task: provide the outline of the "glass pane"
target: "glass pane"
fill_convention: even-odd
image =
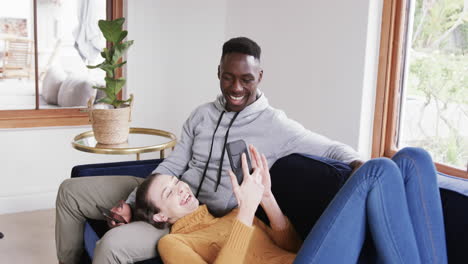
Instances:
[[[25,109],[33,109],[35,108],[34,55],[33,0],[15,0],[1,5],[0,12],[0,110]]]
[[[431,153],[435,161],[464,169],[467,165],[468,159],[468,12],[463,10],[468,9],[463,0],[418,0],[412,2],[408,30],[404,80],[403,87],[402,107],[398,143],[398,147],[412,146],[423,147]]]
[[[94,65],[101,62],[100,51],[107,45],[98,27],[98,19],[106,19],[106,0],[37,0],[38,59],[39,63],[39,74],[40,108],[81,107],[86,106],[89,98],[96,95],[96,90],[93,86],[104,83],[104,72],[98,69],[90,70],[85,65]]]

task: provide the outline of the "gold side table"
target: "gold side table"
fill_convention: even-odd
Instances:
[[[160,157],[165,159],[165,150],[171,148],[173,149],[176,144],[176,136],[172,133],[163,130],[144,128],[130,128],[130,134],[127,142],[116,145],[111,145],[99,144],[96,140],[93,131],[88,131],[75,136],[72,142],[73,148],[82,151],[91,153],[120,155],[127,154],[136,154],[137,160],[140,160],[140,154],[144,153],[160,151]]]

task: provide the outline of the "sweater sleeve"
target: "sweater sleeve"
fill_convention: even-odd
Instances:
[[[302,244],[302,240],[301,239],[287,217],[284,215],[287,225],[284,229],[280,230],[275,230],[268,226],[263,222],[257,218],[254,219],[254,224],[268,234],[268,235],[274,242],[277,246],[287,251],[294,253],[298,252]]]
[[[158,245],[158,250],[160,255],[162,259],[165,264],[178,264],[183,263],[204,264],[208,263],[197,253],[188,245],[187,245],[183,239],[179,239],[176,235],[167,235],[159,240]]]
[[[354,149],[347,145],[330,139],[322,135],[313,132],[305,128],[297,122],[287,117],[284,112],[280,112],[277,116],[281,125],[278,133],[282,136],[281,141],[282,143],[278,149],[277,158],[283,157],[293,153],[297,153],[313,155],[325,157],[341,161],[346,163],[350,163],[355,160],[360,159],[359,154]]]
[[[220,251],[214,262],[216,264],[235,264],[242,263],[245,258],[249,244],[254,228],[245,225],[236,219],[233,224],[233,228],[229,237],[225,244]],[[165,264],[178,264],[182,263],[199,264],[203,264],[207,263],[204,259],[187,244],[186,241],[180,238],[176,235],[165,235],[158,243],[158,250],[162,259]]]

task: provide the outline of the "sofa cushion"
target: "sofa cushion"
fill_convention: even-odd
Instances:
[[[50,104],[57,105],[58,103],[58,95],[60,87],[63,81],[66,79],[67,75],[60,67],[54,66],[49,69],[48,70],[44,78],[42,85],[42,96],[47,103]]]
[[[71,74],[63,81],[58,93],[58,105],[63,107],[86,106],[88,101],[91,96],[96,96],[96,89],[92,88],[95,84],[85,75],[81,75]]]
[[[438,187],[456,192],[457,192],[464,195],[464,196],[468,196],[468,179],[452,176],[439,172],[438,173],[437,177],[438,181]]]
[[[279,205],[283,212],[290,220],[303,240],[309,232],[322,213],[349,176],[351,172],[351,168],[346,164],[336,161],[331,162],[330,160],[324,158],[297,154],[293,154],[279,159],[270,169],[272,185],[272,190]],[[268,224],[268,219],[260,206],[256,215]]]
[[[467,226],[468,220],[468,197],[457,192],[440,188],[441,199],[443,211],[448,259],[448,263],[467,263],[466,250],[468,243],[468,230]]]

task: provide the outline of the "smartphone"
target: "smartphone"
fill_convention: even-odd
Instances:
[[[249,172],[252,173],[253,172],[251,164],[251,161],[248,152],[247,146],[244,140],[235,140],[237,141],[229,142],[226,146],[228,157],[230,162],[231,168],[234,173],[235,174],[239,184],[241,184],[243,180],[242,162],[241,158],[241,154],[245,152],[246,156],[248,167]]]
[[[96,205],[97,208],[102,214],[104,216],[110,220],[112,220],[116,222],[117,223],[122,223],[127,224],[128,222],[120,215],[116,213],[115,213],[108,209],[98,205]]]

